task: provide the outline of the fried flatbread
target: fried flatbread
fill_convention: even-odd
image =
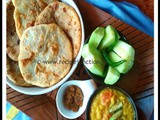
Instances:
[[[13,2],[14,7],[15,5],[14,17],[16,28],[17,33],[20,39],[25,29],[31,26],[35,26],[34,25],[36,18],[39,14],[48,4],[53,2],[57,0],[12,0]]]
[[[60,2],[54,2],[50,4],[49,4],[39,15],[36,19],[36,25],[42,24],[46,24],[55,23],[59,25],[65,32],[69,38],[72,41],[74,56],[73,55],[74,59],[77,55],[79,51],[81,43],[82,33],[80,21],[79,17],[75,10],[70,6],[64,3]]]
[[[71,67],[70,61],[71,63],[72,59],[72,48],[71,43],[61,28],[55,24],[42,24],[36,26],[30,27],[24,31],[24,32],[21,39],[20,46],[19,62],[20,70],[26,82],[37,86],[44,87],[49,87],[55,84],[61,80],[69,71]]]
[[[33,85],[26,83],[25,80],[24,80],[22,75],[21,74],[18,63],[19,62],[11,60],[7,55],[7,76],[9,79],[11,81],[15,84],[19,86],[27,86],[25,87],[29,86],[33,86]]]
[[[12,3],[12,1],[8,1],[6,6],[7,12],[7,53],[10,58],[15,61],[18,61],[19,49],[19,40],[18,36],[16,32],[15,24],[13,16],[14,10],[15,9]]]

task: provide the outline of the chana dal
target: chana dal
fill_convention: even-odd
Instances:
[[[91,104],[90,113],[90,120],[134,120],[134,110],[132,105],[128,98],[121,92],[115,89],[109,88],[107,88],[102,90],[98,93],[94,97]]]

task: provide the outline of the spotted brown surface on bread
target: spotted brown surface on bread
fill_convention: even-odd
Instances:
[[[14,10],[15,9],[12,3],[12,1],[8,1],[6,5],[7,13],[7,18],[6,16],[7,20],[7,47],[6,45],[7,49],[7,53],[10,58],[15,61],[18,61],[19,49],[19,40],[18,36],[16,32],[15,24],[13,16]]]
[[[19,86],[26,86],[24,87],[34,86],[30,84],[29,84],[26,82],[25,81],[22,75],[21,74],[18,63],[19,62],[11,60],[7,55],[7,67],[6,65],[7,72],[7,76],[9,79],[11,81],[15,84]]]
[[[54,2],[52,1],[57,1],[55,0],[12,0],[13,2],[14,7],[15,5],[14,17],[16,28],[17,33],[20,39],[22,35],[24,31],[24,30],[31,26],[34,26],[35,20],[36,18],[40,13],[48,4]]]
[[[82,32],[81,27],[80,20],[77,13],[76,12],[72,7],[68,5],[61,2],[54,2],[50,4],[37,16],[35,24],[37,25],[42,24],[46,24],[55,23],[61,27],[64,30],[68,37],[71,41],[73,46],[73,50],[74,58],[76,57],[79,51],[81,43],[82,36]]]
[[[20,46],[19,62],[20,70],[26,82],[41,87],[49,87],[55,84],[61,80],[62,78],[66,76],[70,69],[72,64],[71,63],[73,58],[72,53],[72,48],[71,43],[61,28],[55,24],[41,24],[29,28],[25,30],[21,39]]]

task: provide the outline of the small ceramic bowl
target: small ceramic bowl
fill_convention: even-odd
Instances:
[[[96,75],[92,73],[88,70],[84,64],[84,60],[82,57],[84,67],[86,71],[92,79],[96,81],[97,83],[104,84],[104,78]],[[117,29],[118,34],[120,35],[120,39],[126,42],[127,42],[127,40],[125,36],[119,31]],[[87,44],[88,43],[90,36],[86,39],[85,44]],[[119,79],[120,80],[123,75],[122,73],[121,76]]]
[[[95,82],[91,79],[89,80],[82,80],[84,81],[80,80],[82,81],[78,80],[72,80],[64,83],[59,89],[57,93],[56,100],[56,105],[58,109],[62,116],[64,116],[66,118],[70,119],[74,119],[80,116],[85,111],[88,101],[90,97],[97,87],[96,86]],[[75,85],[78,86],[81,90],[83,94],[83,103],[82,105],[77,112],[73,112],[72,110],[68,110],[64,105],[63,99],[65,90],[67,90],[65,89],[71,85]]]
[[[94,93],[93,93],[88,101],[87,107],[86,110],[86,120],[90,120],[90,109],[92,102],[93,98],[101,91],[107,88],[109,88],[117,90],[124,94],[127,98],[128,100],[131,104],[133,108],[134,114],[134,120],[138,120],[138,116],[137,111],[135,104],[133,100],[128,93],[124,90],[116,86],[112,86],[104,85],[100,87],[95,90]]]

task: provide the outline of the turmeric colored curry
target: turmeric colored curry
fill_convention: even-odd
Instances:
[[[96,95],[93,99],[91,104],[90,113],[90,120],[134,120],[134,110],[132,105],[128,98],[121,92],[115,89],[109,88],[107,88],[102,90],[98,93]]]

